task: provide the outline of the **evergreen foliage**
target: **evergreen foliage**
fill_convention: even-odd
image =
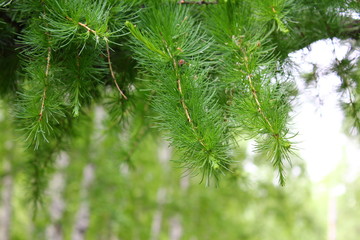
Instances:
[[[359,22],[351,17],[351,12],[359,11],[358,1],[332,0],[311,1],[273,0],[234,0],[190,2],[185,1],[47,0],[12,0],[0,2],[0,19],[0,95],[10,102],[15,122],[28,148],[29,160],[28,176],[31,184],[31,199],[36,203],[40,202],[53,166],[54,159],[60,150],[69,151],[76,143],[78,129],[84,126],[84,119],[93,117],[95,106],[102,106],[105,110],[104,125],[107,136],[119,142],[119,149],[113,146],[108,151],[121,152],[122,161],[130,162],[138,143],[149,132],[156,136],[154,128],[166,137],[178,153],[177,163],[193,176],[199,174],[206,184],[217,183],[218,179],[227,172],[232,174],[237,165],[236,160],[237,143],[239,138],[255,140],[257,151],[275,167],[281,185],[285,184],[285,169],[296,149],[294,137],[297,132],[290,126],[292,105],[296,90],[292,81],[285,74],[286,58],[289,53],[306,46],[318,39],[332,37],[359,39]],[[340,76],[343,83],[338,91],[347,92],[350,100],[343,103],[345,113],[352,121],[351,128],[360,131],[359,100],[359,59],[347,59],[335,64],[332,70]]]

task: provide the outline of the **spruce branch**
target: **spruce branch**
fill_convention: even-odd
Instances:
[[[56,73],[60,70],[59,66],[52,55],[54,51],[54,37],[49,29],[49,23],[44,19],[49,16],[43,7],[42,11],[38,13],[41,17],[32,19],[29,25],[25,28],[24,32],[20,37],[20,42],[23,48],[21,52],[24,58],[24,66],[25,78],[21,85],[22,90],[19,94],[20,98],[16,106],[16,117],[25,136],[25,141],[29,143],[27,147],[33,147],[34,150],[38,150],[42,143],[50,143],[58,130],[57,128],[66,115],[64,111],[64,99],[62,86]]]
[[[167,55],[163,51],[159,49],[146,37],[140,32],[136,25],[132,24],[130,21],[126,21],[125,24],[126,28],[127,26],[130,32],[137,40],[141,42],[150,50],[158,54],[163,57],[167,58]]]
[[[193,122],[190,116],[188,108],[185,103],[183,91],[182,93],[181,83],[181,80],[180,77],[177,81],[178,90],[180,94],[181,98],[181,103],[188,121],[192,126],[193,130],[194,129],[196,128],[194,127]]]
[[[350,105],[351,110],[351,114],[349,114],[353,119],[353,123],[351,128],[350,131],[357,129],[358,132],[360,129],[360,124],[359,107],[359,103],[356,101],[355,96],[356,98],[355,94],[354,97],[352,96],[353,94],[350,89],[349,87],[348,89],[349,101],[348,105]]]

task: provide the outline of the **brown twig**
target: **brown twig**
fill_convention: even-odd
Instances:
[[[97,36],[97,32],[89,27],[85,24],[80,22],[77,22],[77,24],[83,27],[88,30],[88,31],[93,33],[93,34]],[[67,16],[65,18],[70,21],[73,21],[73,19]]]
[[[110,50],[108,42],[108,41],[105,37],[106,49],[107,53],[107,57],[109,68],[111,75],[112,78],[116,86],[116,87],[120,93],[126,100],[128,99],[124,93],[119,86],[116,80],[116,78],[113,70],[111,61]],[[83,27],[88,31],[92,33],[97,37],[99,37],[98,36],[97,32],[86,25],[86,24],[79,22],[77,24]],[[68,21],[73,21],[73,19],[67,16],[66,15],[66,19],[70,20]]]
[[[111,60],[110,53],[109,44],[108,46],[108,41],[105,41],[106,43],[107,56],[110,72],[113,80],[116,86],[116,87],[120,93],[124,98],[125,99],[127,100],[128,99],[121,89],[120,88],[116,80],[115,75],[113,71]]]
[[[97,36],[97,32],[94,30],[90,28],[85,24],[80,22],[78,22],[78,26],[79,25],[83,27],[88,30],[88,31],[93,33],[93,34]]]
[[[39,119],[37,120],[41,121],[43,116],[43,112],[45,108],[45,103],[47,88],[47,81],[43,91],[41,107],[39,114]],[[50,67],[51,52],[51,48],[49,46],[48,48],[47,63],[46,67],[45,74],[46,79],[49,79],[48,78]]]
[[[178,65],[175,59],[171,53],[169,48],[168,48],[167,44],[165,40],[163,40],[170,58],[171,58],[173,62],[173,66],[176,73],[177,80],[177,84],[178,90],[180,94],[181,99],[180,100],[183,108],[185,112],[185,114],[189,123],[191,124],[193,129],[195,129],[195,127],[191,118],[189,112],[187,105],[186,106],[184,96],[181,85],[181,80],[180,76],[178,72]]]

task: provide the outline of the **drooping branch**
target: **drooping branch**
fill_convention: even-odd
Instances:
[[[46,82],[45,80],[45,86],[43,90],[41,106],[39,114],[39,119],[37,120],[41,121],[43,118],[43,112],[45,108],[45,102],[47,89],[48,79],[49,72],[50,68],[51,52],[51,48],[49,46],[48,48],[47,63],[45,73]]]
[[[120,93],[124,98],[125,99],[127,100],[128,99],[119,86],[116,80],[116,79],[112,66],[110,54],[110,50],[107,39],[105,42],[106,42],[106,46],[107,56],[109,68],[111,75],[112,78],[116,86],[116,87]]]
[[[175,72],[177,79],[177,86],[181,99],[181,104],[183,108],[188,121],[191,125],[194,130],[195,128],[195,127],[192,120],[190,116],[189,110],[185,102],[184,96],[181,85],[181,78],[178,69],[178,65],[167,44],[165,40],[163,40],[164,43],[169,56],[172,61]]]
[[[244,60],[244,64],[247,74],[247,78],[249,83],[250,89],[256,104],[258,108],[258,111],[261,115],[269,127],[271,131],[274,135],[275,137],[275,132],[273,127],[269,120],[265,114],[263,110],[257,94],[257,92],[253,84],[252,77],[253,77],[251,73],[248,61],[248,57],[246,56],[246,52],[242,47],[241,50],[244,56],[243,58]]]
[[[185,103],[183,95],[184,97],[184,95],[182,91],[181,84],[181,80],[180,77],[177,81],[178,90],[181,96],[181,103],[184,110],[189,123],[192,124],[193,124],[192,119],[191,119],[187,105]]]
[[[98,36],[96,31],[90,28],[85,24],[80,22],[78,22],[78,26],[79,25],[83,27],[89,31],[90,32],[97,36]]]
[[[105,36],[104,38],[106,46],[107,56],[107,57],[110,73],[116,87],[119,92],[126,100],[128,99],[127,97],[121,89],[116,80],[116,78],[112,67],[110,51],[108,40]],[[89,27],[85,24],[80,22],[77,22],[78,25],[84,28],[89,32],[93,33],[97,39],[99,36],[97,32]],[[68,21],[73,21],[73,19],[67,16],[66,15],[66,19],[70,20]]]
[[[263,107],[266,103],[267,99],[263,99],[263,102],[259,97],[258,91],[255,87],[254,82],[251,64],[252,60],[248,58],[251,56],[251,52],[249,52],[243,47],[237,43],[237,45],[241,53],[241,56],[239,56],[239,61],[241,58],[243,69],[239,69],[246,78],[247,84],[249,89],[251,93],[251,96],[256,106],[257,111],[262,121],[263,122],[255,127],[259,130],[259,137],[257,137],[258,144],[257,147],[258,151],[266,154],[270,158],[272,163],[274,167],[277,167],[279,175],[279,182],[281,186],[285,185],[285,179],[283,161],[284,159],[289,160],[289,155],[291,152],[291,145],[288,139],[285,135],[287,135],[287,130],[281,125],[277,124],[277,122],[271,122]],[[269,109],[266,106],[265,109]],[[264,132],[263,129],[267,129]],[[264,134],[267,137],[263,137]],[[259,91],[261,91],[260,87]]]
[[[272,125],[266,116],[263,110],[262,109],[261,105],[259,101],[259,99],[257,95],[257,92],[253,84],[252,80],[252,76],[251,74],[247,76],[247,80],[248,79],[252,94],[258,108],[258,111],[261,115],[268,125],[271,131],[274,133],[274,129],[273,129]]]
[[[193,121],[189,112],[189,109],[185,102],[184,94],[182,89],[181,78],[179,71],[179,64],[180,66],[184,64],[183,61],[185,60],[179,60],[182,62],[177,63],[175,58],[172,54],[165,40],[163,39],[164,44],[170,58],[172,60],[173,66],[177,80],[177,88],[180,95],[180,101],[183,109],[185,113],[186,117],[188,121],[191,126],[191,128],[195,135],[197,135],[196,127]],[[203,141],[203,140],[198,137],[197,138],[197,139],[202,146],[206,149],[208,149]]]

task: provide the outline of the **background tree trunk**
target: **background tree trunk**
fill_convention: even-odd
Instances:
[[[83,178],[81,192],[81,197],[82,201],[79,209],[76,215],[76,219],[74,228],[72,236],[72,240],[81,240],[85,239],[85,235],[88,227],[89,225],[89,219],[90,211],[89,213],[88,195],[89,189],[94,179],[94,166],[91,164],[87,164],[84,169],[83,172]]]
[[[62,217],[65,206],[65,203],[62,195],[65,185],[65,177],[64,171],[69,163],[69,157],[65,152],[61,152],[58,157],[56,161],[56,166],[57,172],[54,174],[49,186],[49,194],[51,197],[51,203],[49,211],[51,220],[51,224],[47,227],[46,232],[47,239],[56,240],[62,240],[63,238],[62,227],[59,221]]]
[[[12,204],[11,206],[13,187],[13,178],[11,172],[11,164],[9,160],[5,159],[3,165],[4,163],[4,172],[7,173],[2,182],[1,200],[0,211],[0,239],[3,240],[10,240],[10,231],[12,212]]]
[[[163,205],[165,204],[167,192],[167,189],[163,187],[160,187],[157,192],[157,200],[158,206],[153,218],[151,229],[151,233],[150,238],[151,240],[155,240],[159,239],[159,235],[161,231],[162,220],[163,210]],[[164,170],[168,173],[169,171],[169,166],[168,162],[170,161],[172,155],[172,151],[169,147],[169,143],[164,141],[159,145],[158,152],[158,159],[162,166]]]

